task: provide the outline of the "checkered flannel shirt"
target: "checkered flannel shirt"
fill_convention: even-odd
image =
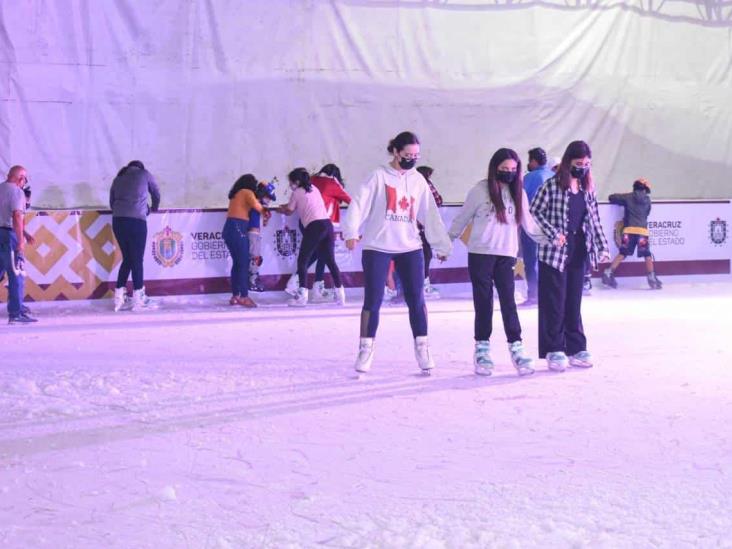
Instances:
[[[569,191],[562,190],[557,176],[549,179],[540,187],[531,203],[530,210],[532,215],[552,244],[538,244],[538,259],[543,262],[560,271],[564,270],[568,257],[568,251],[567,246],[558,247],[552,243],[558,234],[567,234],[569,219]],[[584,192],[587,210],[587,214],[584,219],[582,229],[585,235],[587,249],[593,268],[597,268],[599,256],[604,252],[609,254],[609,247],[601,225],[596,198],[594,192]]]

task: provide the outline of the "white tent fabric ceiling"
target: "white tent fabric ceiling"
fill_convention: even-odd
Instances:
[[[221,0],[89,1],[20,0],[0,3],[0,170],[19,162],[30,169],[36,207],[103,207],[114,173],[130,159],[142,159],[162,184],[163,207],[220,207],[226,204],[226,191],[240,173],[252,172],[262,179],[284,176],[295,165],[315,169],[328,161],[340,164],[349,186],[357,184],[386,157],[387,140],[403,129],[413,129],[422,139],[424,163],[435,167],[435,180],[448,201],[461,202],[468,188],[484,175],[492,151],[504,145],[516,149],[524,159],[529,148],[540,145],[556,157],[572,139],[586,139],[594,149],[595,176],[601,195],[627,189],[637,176],[651,179],[655,198],[729,197],[732,165],[732,2],[670,0],[660,4],[624,0],[574,4],[556,0],[507,2],[449,1],[225,1]]]

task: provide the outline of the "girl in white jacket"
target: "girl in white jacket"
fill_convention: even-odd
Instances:
[[[475,343],[474,362],[475,372],[480,375],[491,375],[494,364],[490,355],[490,337],[492,332],[493,288],[495,283],[500,303],[501,313],[512,362],[520,375],[533,374],[533,360],[527,356],[521,338],[521,329],[514,296],[514,268],[519,246],[519,225],[537,242],[546,242],[545,237],[531,216],[527,197],[523,188],[520,159],[514,150],[502,148],[495,152],[490,161],[487,179],[480,181],[470,190],[460,211],[454,219],[449,231],[449,237],[453,240],[461,235],[468,224],[472,223],[468,244],[468,265],[473,291],[475,314]]]
[[[424,225],[427,240],[439,258],[444,259],[451,253],[452,245],[441,219],[433,196],[425,179],[414,167],[421,151],[418,137],[410,132],[402,132],[390,141],[387,150],[393,157],[388,165],[377,168],[365,183],[354,192],[341,227],[347,247],[352,250],[360,239],[363,245],[362,262],[364,277],[364,304],[362,309],[359,354],[354,367],[360,373],[370,369],[373,358],[373,348],[390,260],[393,260],[404,287],[404,297],[408,307],[410,323],[414,339],[415,356],[421,370],[427,374],[434,366],[427,342],[427,316],[423,293],[424,277],[424,259],[417,221]]]

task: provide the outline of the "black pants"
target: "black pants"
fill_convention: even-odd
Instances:
[[[514,294],[514,267],[516,259],[512,257],[470,253],[468,253],[468,267],[472,285],[475,314],[474,336],[476,341],[488,341],[492,333],[493,297],[493,289],[494,283],[498,294],[502,318],[507,340],[510,343],[521,340],[521,328],[516,306]]]
[[[421,229],[419,234],[422,241],[423,248],[424,264],[424,277],[425,279],[429,277],[429,269],[430,265],[433,255],[432,249],[426,238],[424,229]]]
[[[144,285],[143,264],[147,233],[147,225],[145,220],[126,217],[113,217],[113,232],[119,246],[123,259],[118,272],[116,288],[125,287],[130,273],[132,274],[133,288],[139,291]]]
[[[424,299],[423,258],[423,251],[419,249],[414,251],[396,254],[392,254],[373,250],[364,250],[362,254],[362,262],[364,277],[364,302],[361,318],[361,337],[375,337],[379,321],[379,313],[383,298],[387,275],[390,261],[394,259],[396,271],[401,279],[404,290],[404,297],[408,307],[410,324],[414,337],[427,335],[427,313]]]
[[[341,287],[342,283],[339,269],[335,260],[334,249],[335,237],[332,222],[328,219],[319,219],[311,222],[303,231],[303,238],[300,249],[297,262],[300,287],[309,287],[307,284],[307,272],[312,257],[314,253],[325,262],[333,278],[335,287]]]
[[[581,307],[583,284],[587,254],[585,236],[581,231],[567,236],[568,258],[563,273],[543,262],[539,262],[538,300],[539,298],[539,356],[544,359],[549,352],[565,352],[568,356],[586,350],[586,341],[581,318]]]

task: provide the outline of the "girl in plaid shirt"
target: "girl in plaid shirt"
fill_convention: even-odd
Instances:
[[[609,248],[600,222],[591,169],[591,149],[584,141],[573,141],[566,149],[556,175],[545,182],[532,201],[530,209],[533,216],[551,243],[538,245],[539,273],[539,356],[547,360],[548,368],[557,371],[564,371],[568,365],[587,368],[592,366],[592,358],[588,350],[581,317],[582,292],[585,264],[588,257],[594,269],[599,262],[609,260]]]

